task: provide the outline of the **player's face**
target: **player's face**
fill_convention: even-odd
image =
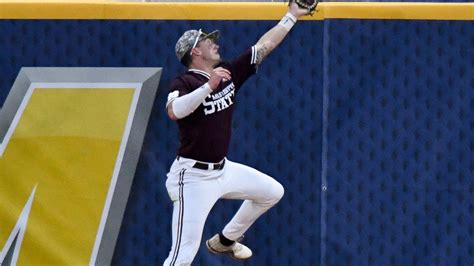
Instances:
[[[202,56],[204,60],[209,61],[216,63],[220,62],[220,55],[218,49],[219,51],[219,45],[216,44],[213,40],[209,39],[205,39],[201,41],[200,41],[198,45],[198,46],[202,52]]]

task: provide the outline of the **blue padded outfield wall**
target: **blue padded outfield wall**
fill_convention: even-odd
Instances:
[[[287,189],[284,198],[248,231],[245,242],[254,250],[254,258],[242,263],[210,254],[203,243],[193,265],[472,265],[474,261],[474,40],[473,5],[466,4],[453,13],[440,6],[430,15],[450,13],[452,17],[422,19],[401,3],[392,14],[373,17],[355,4],[333,5],[326,13],[298,23],[289,36],[261,65],[257,74],[246,83],[238,97],[229,159],[247,164],[275,177]],[[170,229],[172,206],[164,184],[168,168],[173,160],[177,146],[177,126],[166,117],[164,106],[170,80],[184,70],[174,55],[174,46],[181,33],[188,29],[220,30],[221,55],[229,59],[251,45],[285,13],[285,5],[271,5],[272,18],[260,20],[244,19],[187,18],[184,11],[174,19],[146,18],[109,19],[105,17],[61,18],[56,17],[35,19],[3,16],[0,22],[0,103],[4,102],[21,67],[163,67],[163,72],[112,261],[112,265],[160,265],[166,257],[171,243]],[[203,240],[221,229],[241,204],[236,201],[220,201],[211,212],[204,231]],[[349,7],[357,8],[357,12],[346,12]]]

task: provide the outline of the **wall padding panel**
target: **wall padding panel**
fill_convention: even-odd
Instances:
[[[472,22],[347,20],[326,20],[325,25],[329,34],[327,47],[329,96],[328,154],[327,235],[327,265],[471,265],[474,259],[474,137],[472,133],[474,128],[474,34]]]

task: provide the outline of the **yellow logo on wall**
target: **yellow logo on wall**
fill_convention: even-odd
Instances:
[[[110,261],[120,224],[109,219],[122,219],[122,217],[108,217],[111,208],[120,207],[122,216],[132,177],[128,174],[128,188],[119,188],[122,193],[116,193],[118,181],[126,168],[135,168],[138,154],[132,155],[126,154],[129,149],[136,150],[136,147],[130,147],[134,133],[141,135],[141,145],[146,125],[133,124],[138,115],[149,117],[152,102],[148,98],[145,110],[138,108],[145,79],[137,83],[125,83],[117,76],[120,82],[112,80],[107,83],[94,81],[44,83],[31,82],[19,104],[0,145],[0,263],[27,265],[76,265],[95,264],[99,261]],[[112,243],[103,243],[104,231],[114,234]],[[8,106],[4,106],[0,116],[6,116]],[[125,165],[131,158],[135,158],[134,165]],[[159,79],[159,74],[153,85],[155,92]],[[112,201],[123,202],[114,205]],[[123,68],[118,75],[123,75]],[[112,229],[105,228],[112,224]],[[99,78],[96,73],[91,76]]]

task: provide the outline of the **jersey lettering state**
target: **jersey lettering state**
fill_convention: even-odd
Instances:
[[[216,94],[212,95],[212,94],[207,97],[203,102],[204,107],[204,114],[206,115],[213,114],[213,113],[221,111],[229,107],[233,104],[233,99],[235,95],[235,86],[232,82],[222,91]]]

